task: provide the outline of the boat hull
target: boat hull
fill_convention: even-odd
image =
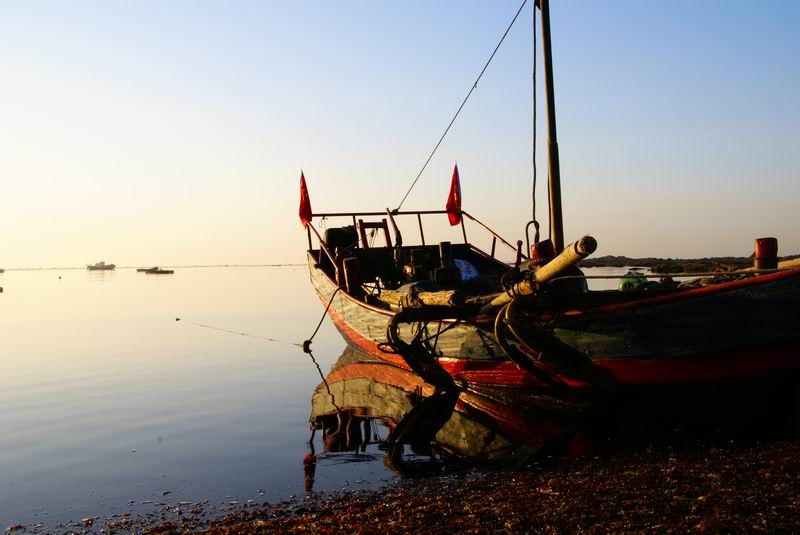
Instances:
[[[606,385],[624,388],[722,381],[800,373],[800,333],[795,325],[796,306],[800,303],[800,269],[661,296],[622,302],[542,313],[541,318],[558,339],[587,356],[596,372]],[[542,388],[544,384],[509,360],[494,338],[492,319],[488,318],[469,324],[459,324],[442,333],[435,342],[438,363],[457,380],[491,385]],[[395,313],[368,304],[339,290],[335,282],[316,264],[313,251],[308,258],[312,282],[331,319],[351,346],[397,366],[408,367],[401,356],[386,351],[386,326]],[[443,321],[428,324],[428,335],[432,336],[453,322]],[[590,385],[562,376],[564,382],[578,389],[588,389]],[[405,340],[415,334],[409,324],[400,333]]]

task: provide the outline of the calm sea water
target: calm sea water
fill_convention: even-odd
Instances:
[[[303,459],[308,448],[311,395],[321,379],[313,362],[295,345],[311,335],[324,310],[311,287],[305,267],[179,268],[174,275],[149,275],[127,268],[105,273],[76,270],[8,271],[0,276],[0,355],[0,529],[15,524],[56,523],[123,512],[146,513],[159,503],[198,502],[220,503],[277,500],[304,493]],[[382,454],[374,447],[353,464],[352,457],[322,454],[317,457],[315,489],[368,488],[398,477],[382,465]],[[327,319],[313,343],[315,357],[326,375],[346,345]]]
[[[200,327],[196,323],[294,342],[309,338],[323,311],[308,281],[306,268],[209,268],[177,269],[175,275],[147,275],[128,268],[111,272],[63,271],[8,271],[0,276],[0,370],[0,526],[41,522],[45,524],[127,510],[147,510],[142,501],[217,501],[278,499],[302,492],[311,393],[321,379],[309,357],[294,345]],[[326,372],[344,347],[344,342],[327,320],[314,342],[315,355]],[[325,471],[325,459],[319,461],[317,488],[340,488],[343,481],[336,470]],[[369,475],[373,482],[389,475],[378,461]]]

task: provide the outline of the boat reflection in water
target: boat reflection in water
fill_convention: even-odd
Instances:
[[[404,459],[405,446],[409,446],[413,456],[423,455],[439,459],[461,460],[466,459],[476,463],[518,464],[528,462],[534,455],[571,432],[585,419],[585,408],[581,403],[570,404],[561,400],[555,408],[552,399],[533,395],[529,392],[523,396],[508,390],[482,388],[478,390],[463,385],[451,390],[436,389],[411,371],[397,367],[348,347],[333,367],[323,383],[316,388],[312,398],[312,427],[322,434],[322,443],[326,452],[365,451],[367,445],[377,440],[386,452],[385,463],[403,473],[420,463],[407,463]],[[380,426],[385,430],[384,437],[380,437]]]
[[[547,455],[555,458],[639,451],[643,448],[668,448],[698,447],[799,436],[797,378],[787,377],[784,385],[774,379],[761,385],[734,382],[714,389],[686,389],[678,396],[669,388],[659,397],[650,389],[641,397],[609,398],[603,401],[557,398],[525,389],[501,388],[461,383],[449,389],[435,388],[414,373],[348,347],[313,394],[311,417],[312,430],[311,452],[305,457],[306,491],[312,490],[316,460],[313,449],[314,435],[320,433],[325,453],[352,452],[371,459],[366,446],[377,444],[385,453],[384,464],[403,475],[423,474],[440,469],[443,462],[468,463],[474,466],[523,466]]]

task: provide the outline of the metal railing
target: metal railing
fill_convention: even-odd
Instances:
[[[489,257],[495,258],[496,248],[498,241],[516,254],[518,250],[518,246],[513,245],[488,226],[465,211],[461,211],[462,216],[460,225],[464,242]],[[391,212],[387,210],[383,212],[336,212],[314,213],[311,218],[350,218],[354,228],[358,229],[358,218],[387,216],[397,232],[397,227],[394,221],[394,217],[403,216],[416,217],[418,223],[420,244],[426,246],[423,222],[423,216],[436,216],[445,215],[449,212],[442,210],[424,210]],[[480,227],[492,237],[491,251],[487,253],[468,241],[465,223],[466,218]],[[312,232],[316,238],[322,250],[335,266],[334,256],[328,248],[318,230],[310,222],[307,226],[308,245],[310,250],[314,249],[313,245]],[[527,258],[526,254],[522,251],[522,257]]]

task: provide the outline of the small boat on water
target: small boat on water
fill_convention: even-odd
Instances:
[[[137,269],[137,271],[142,272],[149,274],[173,274],[175,270],[166,269],[162,269],[156,266],[156,267],[149,268],[143,269]]]
[[[87,265],[87,269],[93,271],[101,271],[114,270],[116,266],[112,263],[113,264],[106,264],[103,260],[94,264]]]
[[[457,167],[454,171],[446,210],[412,211],[399,210],[313,213],[305,180],[301,172],[300,217],[308,236],[307,258],[312,284],[331,319],[350,345],[381,360],[417,373],[424,381],[444,391],[459,385],[490,385],[556,395],[562,398],[617,399],[658,399],[662,402],[698,385],[713,392],[724,383],[748,384],[774,378],[800,377],[800,332],[795,321],[800,302],[800,266],[779,269],[775,238],[756,239],[754,270],[723,273],[685,283],[642,283],[643,274],[629,275],[619,290],[590,291],[577,263],[597,249],[597,242],[588,235],[566,246],[563,234],[558,147],[556,133],[548,0],[535,3],[541,15],[548,130],[549,239],[538,240],[538,222],[531,220],[537,230],[533,243],[523,250],[522,239],[513,244],[461,208],[461,194]],[[427,243],[423,220],[446,217],[451,226],[460,226],[463,243]],[[412,246],[395,223],[402,218],[418,229],[418,239]],[[468,229],[486,234],[491,247],[481,248],[467,238]],[[323,235],[309,222],[317,216],[329,225],[338,219],[346,222],[340,227],[328,226]],[[498,259],[497,246],[505,247],[517,257],[512,265]]]
[[[159,269],[158,266],[153,266],[155,267],[145,268],[137,268],[136,271],[139,272],[146,272]]]

